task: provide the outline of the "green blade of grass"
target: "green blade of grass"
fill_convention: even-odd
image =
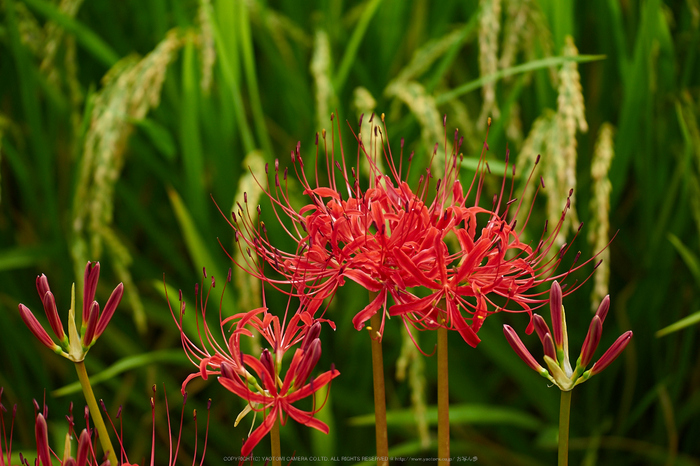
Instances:
[[[606,55],[579,55],[566,57],[565,56],[551,57],[535,60],[522,64],[503,69],[496,72],[467,83],[452,90],[436,96],[435,100],[438,105],[482,87],[484,84],[494,82],[509,76],[554,66],[558,66],[569,61],[582,62],[586,62],[597,61],[605,59]]]
[[[17,77],[19,82],[21,103],[30,135],[29,139],[33,154],[39,184],[44,192],[42,214],[49,219],[55,232],[60,232],[54,185],[52,153],[46,138],[39,99],[34,72],[28,51],[21,40],[18,19],[16,13],[14,0],[9,0],[4,4],[10,39],[10,47],[15,60]]]
[[[118,375],[126,371],[156,363],[180,363],[187,362],[186,358],[181,349],[170,349],[149,352],[127,357],[119,360],[104,370],[96,374],[90,376],[90,382],[93,387]],[[75,382],[50,392],[53,397],[60,397],[81,392],[82,388],[79,382]]]
[[[199,89],[195,58],[195,46],[193,37],[189,36],[184,48],[182,64],[182,106],[180,116],[180,141],[182,149],[184,176],[186,183],[185,197],[189,210],[194,217],[196,222],[202,229],[207,230],[207,200],[204,187],[204,164],[199,124]]]
[[[216,261],[205,244],[192,217],[178,193],[173,189],[169,187],[168,192],[172,206],[181,229],[192,261],[196,266],[206,267],[208,277],[216,277],[219,283],[223,283],[227,276],[220,267],[220,261]],[[223,314],[230,315],[236,312],[236,306],[231,293],[222,295],[222,308],[228,310]]]
[[[23,247],[19,246],[5,249],[0,252],[0,271],[8,271],[31,267],[40,264],[48,257],[52,256],[55,252],[57,248],[54,246],[46,243],[42,243],[38,246]]]
[[[149,118],[145,118],[140,120],[131,119],[128,121],[140,129],[147,137],[160,154],[161,154],[169,161],[173,161],[175,158],[177,150],[175,142],[172,136],[167,128],[155,120]]]
[[[221,14],[221,17],[216,17],[218,21],[226,21],[225,24],[232,28],[226,30],[229,32],[225,39],[222,33],[220,25],[215,21],[211,21],[216,45],[218,60],[221,68],[225,83],[229,87],[233,100],[233,105],[243,141],[243,145],[246,153],[252,152],[256,148],[253,136],[246,117],[241,94],[240,87],[239,76],[237,72],[238,60],[238,55],[235,47],[231,47],[231,42],[235,41],[235,27],[230,23],[235,21],[235,17],[234,5],[227,2],[222,2],[218,5],[217,12]],[[213,15],[211,8],[206,8],[207,15]]]
[[[626,68],[626,74],[621,74],[623,95],[620,109],[618,129],[615,148],[615,157],[610,168],[609,177],[613,187],[610,200],[611,206],[615,206],[620,198],[624,191],[625,180],[629,170],[630,163],[639,156],[639,152],[647,152],[646,144],[640,144],[642,140],[641,136],[646,137],[643,127],[643,117],[646,113],[653,95],[650,81],[652,72],[650,56],[654,53],[660,10],[660,0],[652,0],[643,3],[640,24],[635,42],[633,61]],[[648,155],[642,158],[648,163]]]
[[[688,247],[684,245],[678,237],[671,233],[667,233],[667,237],[679,254],[695,279],[699,287],[700,285],[700,262],[697,257]]]
[[[450,424],[508,425],[521,428],[530,431],[536,431],[543,425],[539,420],[530,414],[519,410],[491,405],[473,404],[456,404],[450,406]],[[387,426],[409,426],[415,424],[415,413],[410,409],[387,411]],[[354,426],[364,426],[374,424],[374,413],[350,418],[348,424]],[[426,418],[429,425],[437,425],[437,406],[428,406],[426,414]]]
[[[454,42],[450,48],[440,61],[435,71],[431,76],[425,86],[427,92],[432,92],[437,86],[456,58],[461,48],[467,39],[476,29],[479,23],[479,13],[473,15],[468,24],[462,27],[458,40]]]
[[[696,324],[700,322],[700,311],[698,311],[662,329],[658,330],[655,334],[656,337],[659,338],[678,331]]]
[[[505,163],[497,160],[492,160],[488,161],[491,172],[497,176],[499,176],[503,173],[505,173],[507,178],[513,177],[511,169],[506,172],[506,168]],[[475,157],[465,157],[461,163],[461,167],[467,170],[474,172],[479,169],[479,165],[480,159]],[[482,166],[483,169],[483,163]]]
[[[24,156],[18,152],[14,145],[10,141],[7,135],[0,139],[0,147],[9,165],[16,180],[22,196],[27,202],[26,207],[28,211],[37,212],[41,210],[40,202],[33,181],[32,174],[26,164],[28,162]]]
[[[272,147],[267,129],[258,86],[258,78],[256,74],[255,59],[252,42],[250,23],[250,17],[247,4],[244,2],[237,2],[239,23],[238,28],[240,35],[240,45],[242,52],[243,66],[249,91],[248,96],[249,96],[253,118],[258,140],[266,154],[266,157],[269,161],[274,159]]]
[[[342,89],[348,76],[350,69],[355,58],[360,44],[365,34],[371,20],[382,0],[369,0],[355,28],[349,41],[334,80],[333,81],[335,92],[339,93]]]

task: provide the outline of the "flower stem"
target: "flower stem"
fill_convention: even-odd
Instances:
[[[568,453],[569,431],[571,396],[572,391],[565,391],[561,390],[561,396],[559,426],[558,457],[558,466],[564,466],[568,465]]]
[[[383,359],[381,341],[378,333],[381,325],[381,315],[378,313],[371,317],[370,324],[372,329],[370,333],[371,341],[374,393],[375,415],[376,441],[377,461],[378,466],[388,466],[388,440],[386,414],[386,406],[384,376]],[[370,292],[370,300],[373,300],[377,294]]]
[[[76,369],[83,392],[94,424],[98,432],[100,442],[104,451],[108,456],[110,464],[114,465],[118,465],[116,454],[111,442],[107,429],[102,417],[93,392],[85,366],[83,361],[75,362]]]
[[[280,441],[279,422],[278,418],[274,423],[270,432],[271,446],[272,466],[281,466],[281,454]]]
[[[449,389],[448,366],[448,329],[442,326],[437,329],[437,348],[438,370],[438,465],[450,465],[449,414]]]

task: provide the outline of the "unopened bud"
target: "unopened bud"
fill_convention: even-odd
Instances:
[[[550,290],[550,308],[553,330],[553,336],[556,347],[561,350],[562,349],[563,341],[564,324],[563,319],[562,293],[561,288],[558,282],[554,281]]]
[[[633,334],[632,331],[628,331],[619,337],[613,344],[594,365],[591,369],[591,376],[601,372],[613,362],[621,353],[629,343]]]

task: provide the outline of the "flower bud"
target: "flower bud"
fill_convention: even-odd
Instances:
[[[62,324],[58,313],[55,298],[51,291],[47,291],[42,297],[43,304],[46,315],[49,320],[50,325],[54,333],[60,341],[64,341],[65,335]]]
[[[90,445],[91,441],[90,437],[84,428],[80,435],[78,442],[78,447],[76,457],[76,464],[79,466],[83,466],[87,464],[88,456],[90,449]]]
[[[90,309],[94,300],[97,284],[99,278],[100,268],[99,262],[91,263],[93,262],[87,261],[84,277],[84,291],[83,302],[82,325],[84,327],[88,324]]]
[[[35,425],[35,435],[37,447],[37,452],[38,458],[41,462],[42,466],[52,466],[48,441],[48,431],[46,421],[43,415],[39,413],[36,418]]]
[[[618,357],[628,344],[633,334],[632,331],[628,331],[620,336],[613,344],[593,366],[591,369],[591,375],[594,375],[603,371],[608,366]]]
[[[301,349],[304,351],[306,351],[312,342],[320,336],[321,326],[320,322],[316,321],[310,326],[306,332],[303,343]]]
[[[540,374],[545,369],[537,363],[537,362],[525,346],[513,328],[506,324],[504,327],[504,333],[507,340],[510,345],[519,357],[531,368]]]
[[[49,288],[48,280],[44,273],[39,276],[37,276],[36,283],[37,290],[40,297],[41,298],[43,298],[46,293],[50,291],[50,286]]]
[[[294,386],[298,388],[304,385],[312,371],[315,367],[321,355],[321,342],[319,338],[315,338],[309,345],[308,349],[304,354],[303,359],[299,366],[294,382]]]
[[[537,314],[533,314],[533,322],[534,328],[543,345],[545,344],[545,335],[550,334],[551,336],[551,332],[543,317]]]
[[[609,295],[606,295],[601,302],[597,310],[595,315],[599,317],[601,321],[601,324],[604,323],[606,317],[610,306],[610,299]]]
[[[226,362],[221,362],[220,365],[221,376],[228,379],[235,380],[236,378],[236,374],[234,369],[233,366]]]
[[[260,360],[265,368],[268,372],[274,384],[275,376],[275,369],[271,354],[268,349],[264,349],[261,355]]]
[[[562,307],[562,293],[561,288],[558,282],[554,281],[551,287],[550,294],[550,309],[552,321],[553,333],[552,335],[557,349],[562,349],[564,337],[563,332],[564,327]]]
[[[543,343],[544,354],[555,360],[557,359],[556,354],[556,350],[550,333],[546,333],[544,338]]]
[[[592,320],[581,351],[580,360],[580,365],[584,368],[589,364],[598,345],[602,334],[602,321],[597,314],[595,315]]]
[[[98,319],[99,313],[100,308],[98,303],[94,301],[90,309],[89,313],[89,317],[83,337],[83,346],[87,348],[91,345],[94,339],[97,326]]]
[[[30,310],[24,304],[19,304],[19,309],[20,315],[25,324],[39,341],[46,346],[54,351],[60,351],[60,347],[56,344],[54,342]]]
[[[115,312],[117,307],[120,303],[123,296],[123,292],[124,288],[123,283],[120,283],[113,291],[104,308],[103,312],[98,321],[95,336],[96,339],[103,333],[109,323]]]

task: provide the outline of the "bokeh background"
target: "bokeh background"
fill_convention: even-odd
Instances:
[[[176,431],[181,403],[179,384],[194,369],[185,357],[164,296],[164,279],[173,290],[181,289],[193,310],[195,283],[202,280],[202,267],[222,280],[231,264],[221,245],[234,252],[233,232],[211,199],[226,212],[247,192],[250,205],[260,204],[269,229],[283,250],[294,247],[270,215],[269,202],[249,173],[264,176],[264,163],[290,165],[289,152],[300,141],[303,156],[312,161],[315,133],[330,126],[330,112],[339,114],[346,150],[355,155],[357,148],[344,120],[356,128],[360,114],[385,113],[389,139],[396,152],[402,137],[415,167],[426,168],[434,143],[443,141],[442,118],[464,135],[462,180],[469,183],[491,119],[488,159],[498,173],[507,147],[517,164],[516,193],[520,193],[537,153],[543,156],[535,175],[545,178],[546,189],[538,195],[529,228],[536,238],[546,218],[557,219],[569,189],[575,187],[573,208],[561,241],[571,240],[581,220],[585,223],[572,248],[589,259],[617,232],[597,273],[565,301],[572,353],[577,355],[597,302],[609,292],[612,306],[597,355],[626,329],[635,333],[621,360],[573,392],[571,440],[571,464],[700,464],[700,346],[698,342],[700,255],[700,4],[697,0],[675,1],[558,0],[406,1],[122,0],[3,0],[0,4],[0,378],[6,408],[18,403],[13,452],[33,450],[33,399],[46,398],[54,448],[61,451],[69,402],[84,405],[73,366],[36,342],[20,319],[16,304],[26,303],[49,328],[33,283],[37,274],[47,273],[65,323],[73,281],[80,290],[86,260],[101,260],[102,274],[96,297],[103,304],[116,283],[124,281],[126,292],[116,316],[85,362],[112,417],[123,405],[124,446],[133,463],[150,456],[151,387],[157,383],[156,451],[167,456],[168,431],[163,402],[165,386]],[[478,456],[478,464],[541,465],[555,462],[559,393],[515,356],[500,330],[507,321],[524,336],[526,315],[489,316],[476,349],[450,334],[452,456]],[[321,418],[332,427],[328,437],[291,422],[281,429],[283,455],[373,455],[374,434],[369,346],[366,333],[354,331],[349,319],[368,302],[365,291],[350,284],[342,290],[326,316],[337,322],[337,332],[324,327],[321,370],[333,363],[340,370]],[[391,454],[424,458],[435,455],[436,359],[418,354],[396,320],[390,320],[384,338]],[[197,408],[201,452],[207,399],[213,399],[206,465],[237,455],[251,425],[251,416],[232,426],[244,404],[217,384],[216,380],[190,383],[180,456],[184,465],[194,450],[193,409]],[[259,285],[236,273],[222,301],[224,315],[260,305]],[[268,305],[281,313],[286,305],[285,297],[268,290]],[[417,336],[423,349],[431,353],[436,337],[426,333]],[[497,175],[487,177],[486,191],[492,194],[501,184]],[[542,355],[536,337],[523,337],[538,359]],[[593,270],[593,262],[575,274],[584,281]],[[216,287],[210,305],[216,311],[222,287]],[[266,439],[255,452],[270,452]]]

